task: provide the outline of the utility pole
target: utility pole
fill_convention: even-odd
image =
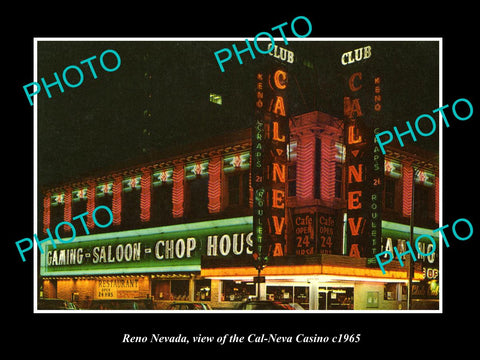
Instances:
[[[261,269],[262,268],[258,267],[258,275],[256,280],[257,284],[257,300],[261,300],[261,290],[260,281]]]
[[[413,167],[412,176],[412,196],[411,203],[410,226],[410,244],[414,244],[414,229],[415,207],[415,179],[419,171],[418,168]],[[408,275],[408,280],[407,303],[407,310],[412,310],[412,285],[414,274],[414,262],[411,254],[409,254]]]

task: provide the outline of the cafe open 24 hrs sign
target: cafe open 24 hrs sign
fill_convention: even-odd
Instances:
[[[341,62],[345,67],[345,77],[346,81],[344,101],[345,134],[346,144],[347,210],[347,229],[348,255],[355,257],[366,257],[369,265],[377,264],[374,255],[379,249],[381,244],[381,215],[384,174],[384,159],[374,136],[382,116],[382,78],[374,73],[371,57],[373,53],[371,45],[355,50],[355,61],[353,61],[353,50],[351,63]]]
[[[266,265],[269,256],[283,256],[285,249],[286,219],[285,215],[286,209],[286,182],[287,160],[287,144],[289,137],[289,130],[287,113],[285,107],[288,82],[288,75],[284,67],[274,67],[271,71],[259,72],[256,75],[255,123],[252,135],[252,186],[254,194],[253,215],[253,256],[256,268],[261,269]]]

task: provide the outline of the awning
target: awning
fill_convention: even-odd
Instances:
[[[273,257],[262,271],[260,275],[268,278],[276,278],[297,276],[308,277],[330,277],[337,280],[368,281],[382,281],[386,282],[397,281],[407,281],[408,277],[407,268],[399,266],[399,263],[394,261],[386,266],[385,274],[377,267],[370,267],[366,265],[366,258],[357,258],[340,255],[320,254],[312,256],[295,256]],[[202,262],[201,276],[207,278],[227,278],[231,279],[238,278],[249,278],[257,276],[258,272],[253,265],[253,261],[246,261],[243,259],[234,259],[237,261],[222,261],[222,259],[203,257]],[[413,280],[418,281],[423,280],[423,275],[420,264],[415,264],[414,275]]]

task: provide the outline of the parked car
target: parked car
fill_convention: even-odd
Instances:
[[[187,302],[181,301],[183,302],[174,302],[167,307],[167,310],[212,310],[211,306],[209,304],[200,302]]]
[[[283,307],[287,310],[297,310],[295,306],[291,303],[275,302],[278,304]]]
[[[266,300],[250,300],[252,301],[247,301],[242,303],[237,306],[236,310],[294,310],[294,307],[293,307],[288,304],[283,304],[279,302],[272,301]]]
[[[66,300],[61,299],[43,298],[38,300],[38,302],[37,306],[39,310],[78,310],[79,308],[73,303]]]
[[[294,310],[305,310],[300,304],[296,303],[290,303],[288,304],[294,308]]]
[[[153,310],[154,308],[152,299],[116,299],[114,300],[92,300],[89,309],[94,310]]]

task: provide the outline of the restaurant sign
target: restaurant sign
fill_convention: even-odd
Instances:
[[[139,279],[137,278],[116,278],[112,279],[107,279],[97,280],[95,283],[95,299],[114,299],[118,298],[120,294],[129,294],[129,292],[137,292],[139,289],[138,283]]]
[[[50,244],[41,256],[40,263],[40,272],[41,276],[137,273],[177,271],[200,271],[201,257],[227,257],[252,256],[252,217],[235,218],[153,228],[83,236],[77,238],[74,244],[60,244],[54,249]]]

